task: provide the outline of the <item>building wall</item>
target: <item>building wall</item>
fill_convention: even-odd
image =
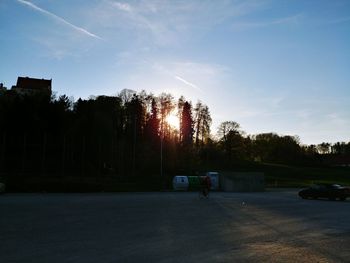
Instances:
[[[16,92],[18,94],[23,96],[40,95],[46,95],[50,97],[52,93],[52,80],[40,79],[24,77],[18,77],[16,86],[12,86],[12,90]]]
[[[249,172],[220,172],[220,186],[222,191],[229,192],[251,192],[264,191],[265,187],[265,181],[263,173]]]

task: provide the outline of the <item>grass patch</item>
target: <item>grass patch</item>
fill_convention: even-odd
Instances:
[[[238,171],[250,171],[263,172],[265,175],[265,182],[267,187],[303,187],[308,186],[315,183],[336,183],[344,185],[350,185],[350,168],[346,167],[331,167],[327,166],[321,167],[304,167],[285,165],[262,163],[264,164],[254,164],[244,167],[238,167]]]

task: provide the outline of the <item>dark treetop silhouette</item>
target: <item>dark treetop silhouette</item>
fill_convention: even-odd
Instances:
[[[176,102],[172,95],[164,93],[158,96],[143,91],[138,93],[130,90],[124,90],[117,96],[100,96],[74,101],[66,95],[57,97],[51,94],[51,80],[45,80],[26,78],[19,78],[16,86],[8,90],[2,86],[0,94],[0,177],[6,178],[11,189],[20,191],[51,190],[98,190],[159,189],[168,183],[173,175],[178,173],[216,169],[227,169],[241,165],[265,162],[298,165],[325,165],[329,164],[350,165],[350,143],[340,142],[332,145],[326,144],[303,146],[297,137],[278,135],[274,133],[267,133],[255,135],[246,135],[240,128],[239,124],[233,121],[226,121],[219,126],[217,137],[210,136],[211,118],[209,108],[203,103],[198,101],[194,108],[191,102],[182,97]],[[176,109],[179,120],[179,132],[166,122],[166,116]],[[161,140],[162,142],[162,168],[165,174],[160,178],[159,166],[160,162]]]

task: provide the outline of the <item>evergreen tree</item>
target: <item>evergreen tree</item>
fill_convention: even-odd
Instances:
[[[192,116],[192,107],[190,103],[186,101],[184,104],[181,116],[181,128],[180,126],[181,141],[183,146],[187,146],[192,145],[193,141],[193,137],[194,129],[193,130],[194,122]]]

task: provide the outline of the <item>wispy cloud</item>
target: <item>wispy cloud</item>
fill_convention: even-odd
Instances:
[[[132,11],[131,6],[127,3],[113,2],[115,3],[111,3],[115,6],[120,10],[123,11],[130,12]]]
[[[101,16],[98,22],[105,27],[125,28],[132,29],[130,33],[135,35],[144,43],[149,41],[158,46],[177,46],[185,42],[192,41],[203,35],[209,30],[221,24],[225,21],[234,17],[238,17],[246,15],[261,9],[266,6],[267,1],[261,0],[243,1],[239,0],[235,1],[205,1],[199,0],[183,1],[120,1],[107,0],[108,6],[101,4],[98,12]]]
[[[337,24],[350,22],[350,17],[341,17],[343,18],[339,18],[325,22],[325,24],[331,25],[333,24]]]
[[[52,18],[59,22],[64,24],[77,31],[90,37],[97,38],[95,39],[103,40],[103,39],[95,34],[92,33],[85,29],[75,25],[69,22],[63,18],[42,8],[28,1],[24,0],[17,0],[18,2],[27,6]]]
[[[249,22],[240,22],[236,23],[233,25],[233,29],[238,30],[242,30],[251,29],[262,28],[277,25],[296,25],[300,23],[304,16],[304,15],[300,13],[295,15],[276,19],[267,21]]]
[[[343,117],[337,112],[334,112],[327,114],[326,117],[329,121],[331,123],[334,125],[340,126],[344,126],[348,123],[347,119]]]

